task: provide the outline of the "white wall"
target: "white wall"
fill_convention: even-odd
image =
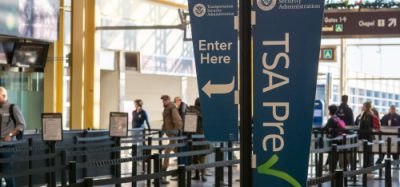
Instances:
[[[109,113],[119,111],[119,78],[118,80],[119,73],[116,71],[101,70],[101,75],[100,96],[100,128],[103,129],[108,129],[109,127]]]

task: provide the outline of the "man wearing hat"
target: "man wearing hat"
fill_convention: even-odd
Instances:
[[[180,116],[179,112],[174,103],[173,103],[168,95],[162,95],[161,98],[164,107],[163,116],[163,122],[162,129],[163,131],[167,131],[166,134],[169,138],[170,137],[176,136],[176,133],[170,131],[182,130],[182,120]],[[167,170],[169,166],[169,158],[165,158],[162,167],[163,171]],[[176,152],[175,148],[166,148],[164,154],[168,154],[172,151]],[[169,140],[169,144],[176,144],[176,140]],[[162,180],[163,184],[167,183],[167,181]]]

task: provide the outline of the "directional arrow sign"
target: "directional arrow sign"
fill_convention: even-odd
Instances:
[[[237,46],[237,34],[235,27],[234,17],[237,13],[237,1],[231,0],[188,0],[189,7],[194,53],[198,85],[202,114],[202,123],[204,130],[205,137],[210,141],[225,141],[238,139],[238,107],[235,102],[239,98],[236,98],[238,65],[237,56],[238,49]]]
[[[389,18],[388,28],[389,27],[396,27],[397,25],[397,18]]]
[[[232,92],[235,87],[235,77],[233,77],[232,82],[228,84],[211,84],[211,80],[207,82],[207,83],[202,89],[205,94],[207,94],[211,99],[211,95],[214,94],[227,94],[231,92]]]

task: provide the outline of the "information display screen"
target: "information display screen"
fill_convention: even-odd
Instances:
[[[12,65],[21,66],[27,66],[35,68],[44,68],[46,60],[47,60],[47,54],[49,45],[48,44],[26,43],[16,43],[13,54],[12,63]]]
[[[4,35],[33,39],[49,41],[56,41],[58,38],[58,29],[60,6],[60,0],[0,0],[0,25],[3,25],[0,28],[0,35]]]

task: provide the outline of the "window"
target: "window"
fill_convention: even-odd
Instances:
[[[374,95],[375,97],[380,98],[380,92],[376,91],[375,90]]]
[[[382,93],[382,98],[387,99],[388,95],[387,93],[383,92]]]
[[[369,97],[373,97],[373,91],[371,90],[367,90],[367,96]]]
[[[365,95],[365,90],[363,89],[358,89],[358,95],[363,96]]]

